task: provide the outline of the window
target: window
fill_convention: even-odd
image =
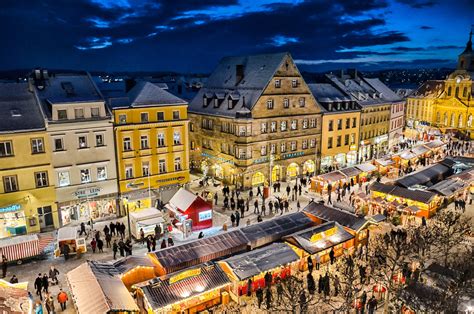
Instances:
[[[14,156],[13,155],[13,148],[12,141],[3,141],[1,142],[0,143],[0,157]]]
[[[330,120],[328,126],[328,131],[333,131],[333,120]]]
[[[62,171],[58,172],[58,183],[60,187],[66,186],[70,185],[70,176],[68,171]]]
[[[119,124],[123,124],[127,123],[127,116],[124,114],[120,114],[119,117]]]
[[[463,90],[463,96],[464,98],[467,97],[467,87],[464,87]]]
[[[67,120],[68,118],[67,114],[67,110],[57,110],[58,118],[58,120]]]
[[[307,149],[308,147],[308,142],[306,139],[302,141],[302,149]]]
[[[84,110],[81,108],[76,108],[78,109],[74,109],[75,115],[75,119],[83,119],[84,117]]]
[[[304,107],[305,105],[305,98],[303,97],[301,98],[299,98],[299,105],[300,107]]]
[[[79,136],[78,139],[79,144],[79,148],[87,148],[87,137],[85,136]]]
[[[181,143],[181,139],[180,132],[176,131],[173,134],[173,139],[174,145],[180,145]]]
[[[261,133],[267,133],[267,124],[266,122],[262,122],[261,125]]]
[[[161,122],[164,121],[164,112],[157,112],[157,121]]]
[[[297,130],[297,120],[292,120],[291,123],[291,130]]]
[[[349,134],[346,134],[344,140],[344,145],[349,145]]]
[[[261,147],[261,156],[263,156],[267,155],[267,147],[268,146],[264,145],[262,146]]]
[[[130,137],[125,137],[123,140],[123,151],[130,151],[132,150],[131,141]]]
[[[310,142],[310,148],[314,148],[316,144],[316,140],[315,139],[311,139]]]
[[[281,86],[281,80],[279,79],[275,79],[275,88],[280,88]]]
[[[357,119],[358,118],[352,118],[352,128],[355,128],[356,127]]]
[[[157,142],[157,146],[160,147],[164,147],[165,145],[165,134],[163,133],[158,133]]]
[[[311,119],[310,122],[310,128],[316,128],[316,119]]]
[[[96,143],[96,147],[104,146],[105,145],[104,142],[104,135],[102,134],[97,134],[95,135]]]
[[[270,132],[276,132],[276,122],[274,121],[272,121],[271,124]]]
[[[178,111],[173,111],[173,120],[179,120],[180,118],[180,112]]]
[[[267,109],[273,109],[274,107],[274,103],[272,99],[268,99],[270,100],[267,100]]]
[[[337,128],[338,130],[342,130],[342,119],[338,119],[337,122]]]
[[[244,126],[239,126],[239,136],[246,136],[246,127]]]
[[[15,175],[13,176],[5,176],[3,177],[4,189],[5,193],[14,192],[19,190],[18,185],[17,176]]]
[[[282,131],[286,131],[287,129],[287,122],[285,121],[281,121],[280,124],[280,130]]]
[[[351,136],[350,143],[351,145],[355,144],[355,133],[352,133]]]
[[[292,141],[290,145],[292,151],[295,151],[297,148],[297,143],[296,141]]]
[[[142,135],[140,138],[140,145],[141,149],[147,149],[149,148],[148,137],[147,135]]]
[[[243,160],[247,159],[247,155],[245,150],[243,149],[239,149],[239,153],[238,157],[239,159],[243,159]]]
[[[347,118],[346,120],[346,124],[345,128],[348,129],[350,128],[350,118]]]
[[[286,143],[281,143],[280,152],[282,153],[286,152]]]
[[[142,176],[149,176],[150,174],[149,167],[149,163],[148,161],[144,161],[143,163],[142,161]]]
[[[148,114],[147,112],[143,112],[141,113],[140,114],[140,121],[142,122],[146,122],[150,121],[148,119]]]
[[[32,150],[32,154],[43,153],[44,151],[43,139],[41,138],[36,138],[31,140]]]
[[[54,147],[55,151],[63,151],[64,149],[63,139],[61,138],[55,138],[54,141]]]
[[[275,154],[276,152],[276,144],[270,144],[270,152],[271,154]]]
[[[82,169],[81,171],[80,169],[81,183],[87,183],[91,182],[90,170],[88,169]]]
[[[125,166],[125,175],[126,179],[130,179],[133,178],[133,166],[129,164]]]
[[[450,85],[448,88],[447,95],[450,96],[451,96],[451,93],[452,89]]]
[[[331,149],[333,146],[333,139],[334,138],[330,137],[328,139],[328,149]]]
[[[181,163],[181,159],[180,157],[176,157],[174,160],[174,170],[176,171],[180,171],[182,170]]]
[[[308,120],[306,119],[304,119],[302,123],[302,127],[303,129],[307,129],[308,127]]]
[[[164,159],[160,159],[159,162],[159,173],[165,173],[166,171],[166,161]]]
[[[191,121],[189,124],[189,130],[190,132],[194,132],[194,125]]]
[[[284,98],[283,103],[283,107],[285,108],[289,108],[289,105],[290,103],[288,98]]]
[[[91,108],[91,117],[95,118],[98,117],[99,117],[100,113],[100,109],[96,107],[95,108]]]
[[[39,188],[48,186],[48,177],[47,172],[37,172],[36,171],[35,176],[36,187]]]
[[[106,167],[104,166],[100,166],[102,167],[97,167],[97,180],[99,181],[106,180],[107,178],[107,174]]]
[[[296,88],[298,85],[298,80],[297,79],[293,79],[292,82],[292,88]]]

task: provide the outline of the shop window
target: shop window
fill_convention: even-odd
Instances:
[[[141,149],[149,149],[149,147],[148,136],[146,135],[142,135],[140,138],[140,145]]]
[[[100,147],[105,145],[104,142],[104,135],[102,134],[96,134],[95,139],[96,137],[96,147]]]
[[[328,139],[328,147],[327,145],[328,149],[331,149],[333,146],[333,139],[334,138],[330,137]]]
[[[297,130],[297,120],[292,120],[291,123],[291,130]]]
[[[85,148],[89,147],[87,145],[87,136],[79,136],[78,138],[79,146],[80,150],[81,148]]]
[[[341,145],[342,137],[341,136],[337,136],[337,147],[340,147]]]
[[[281,80],[279,79],[275,79],[275,88],[280,88],[281,86]]]
[[[180,112],[178,111],[173,111],[173,120],[180,120]]]
[[[3,179],[4,189],[5,193],[14,192],[19,190],[18,184],[18,180],[16,175],[12,175],[14,176],[4,176]]]
[[[261,133],[264,134],[262,133],[267,133],[267,124],[268,123],[265,122],[261,123]]]
[[[333,120],[330,120],[328,124],[328,131],[333,131]]]
[[[165,145],[165,134],[163,133],[158,133],[157,140],[157,146],[160,147],[164,147]]]
[[[181,159],[180,157],[176,157],[174,160],[174,170],[177,171],[181,171],[182,169],[181,163]]]
[[[120,114],[119,117],[119,124],[126,124],[127,122],[127,118],[126,114]]]
[[[34,154],[43,153],[44,151],[43,138],[36,138],[31,140],[32,150],[32,154]]]
[[[62,171],[58,172],[58,183],[60,187],[66,186],[70,185],[70,176],[68,171]]]
[[[286,131],[287,129],[287,122],[285,121],[281,121],[280,124],[280,130],[282,131]]]
[[[349,134],[346,134],[344,140],[344,145],[349,145]]]
[[[107,178],[107,174],[106,167],[104,166],[100,166],[102,167],[97,167],[97,180],[99,181],[106,180]]]
[[[142,123],[147,122],[149,121],[148,117],[148,113],[147,112],[143,112],[141,113],[140,114],[140,120]]]
[[[159,172],[162,173],[166,173],[166,161],[167,160],[161,159],[159,161]]]
[[[35,179],[36,185],[37,188],[46,187],[49,185],[48,182],[48,176],[47,172],[37,172],[33,175],[35,175]]]
[[[12,141],[3,141],[1,142],[0,143],[0,157],[4,157],[13,156],[13,146]]]
[[[165,120],[164,117],[164,112],[157,112],[157,121],[159,122],[163,122]]]
[[[132,149],[131,142],[131,138],[129,137],[125,137],[123,140],[123,151],[131,151]]]
[[[176,131],[173,134],[173,139],[174,145],[181,145],[181,136],[180,132]]]
[[[289,105],[290,103],[288,98],[284,98],[283,103],[283,107],[285,108],[289,108]]]
[[[84,110],[81,108],[76,108],[75,110],[74,108],[75,115],[75,119],[84,119]]]
[[[303,129],[307,129],[308,127],[308,119],[304,119],[302,123],[302,127]]]
[[[57,110],[58,120],[67,120],[68,118],[67,114],[67,110]]]
[[[267,109],[273,109],[274,107],[274,103],[272,99],[268,99],[270,100],[267,100]]]
[[[80,169],[81,183],[87,183],[91,182],[91,180],[90,169],[82,169],[81,171]]]
[[[150,174],[149,167],[149,163],[147,160],[146,162],[142,162],[142,176],[149,176]]]
[[[98,107],[94,107],[96,108],[91,108],[91,116],[92,118],[96,118],[99,117],[100,113],[100,111]]]

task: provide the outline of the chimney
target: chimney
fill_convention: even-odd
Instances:
[[[235,69],[236,71],[236,85],[240,83],[244,76],[244,66],[241,64],[237,64]]]
[[[348,69],[348,73],[352,78],[357,79],[358,77],[357,69],[353,68],[355,69]]]
[[[136,84],[137,83],[135,79],[131,78],[125,80],[125,92],[128,93]]]

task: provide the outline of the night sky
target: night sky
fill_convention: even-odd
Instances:
[[[322,1],[282,0],[0,0],[0,20],[3,40],[0,52],[0,70],[35,67],[114,71],[157,71],[210,72],[222,56],[284,51],[289,51],[301,69],[316,71],[349,67],[368,69],[454,66],[456,58],[467,42],[469,30],[474,21],[474,0],[328,0]]]

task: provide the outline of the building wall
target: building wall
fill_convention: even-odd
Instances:
[[[390,116],[391,104],[379,104],[381,105],[364,106],[361,113],[360,141],[361,140],[359,151],[359,160],[362,161],[376,157],[378,151],[380,155],[381,153],[388,148],[388,138],[390,123]]]
[[[403,133],[403,128],[405,124],[404,120],[405,112],[405,102],[398,103],[392,104],[391,109],[390,121],[389,136],[389,146],[390,148],[398,144]]]

